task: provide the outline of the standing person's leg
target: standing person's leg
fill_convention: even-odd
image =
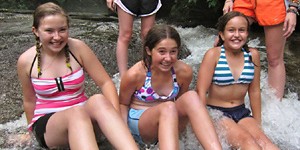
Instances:
[[[204,149],[221,150],[222,148],[220,143],[218,137],[211,119],[207,110],[203,103],[199,99],[199,98],[198,94],[194,91],[188,91],[178,98],[176,102],[176,107],[179,115],[180,123],[180,128],[184,128],[188,120],[190,121],[193,130],[199,142],[200,142]]]
[[[284,60],[284,49],[286,40],[283,36],[284,32],[282,29],[283,29],[283,24],[278,24],[280,25],[268,26],[264,26],[265,38],[267,52],[268,68],[268,83],[270,87],[275,89],[276,95],[281,100],[284,94],[284,89],[286,81],[286,74]]]
[[[98,125],[101,130],[101,131],[109,141],[116,149],[121,150],[125,150],[129,149],[132,150],[136,150],[138,149],[137,145],[134,140],[130,133],[130,132],[124,121],[122,120],[121,115],[117,113],[117,112],[113,106],[103,95],[98,94],[93,96],[87,101],[87,102],[85,106],[86,111],[90,116],[93,120],[97,121]]]
[[[142,41],[143,41],[149,30],[154,26],[155,22],[155,16],[156,16],[154,13],[153,15],[144,17],[141,18],[141,35]]]
[[[118,67],[119,69],[120,77],[122,77],[123,73],[125,73],[127,71],[128,59],[128,49],[129,43],[131,39],[133,30],[133,24],[134,16],[133,16],[129,14],[124,11],[118,6],[117,10],[118,14],[119,26],[119,34],[117,43],[117,47],[116,54]]]

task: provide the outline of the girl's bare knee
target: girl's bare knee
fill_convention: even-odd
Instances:
[[[196,95],[198,98],[198,95],[196,91],[192,90],[185,92],[183,95],[195,97]]]
[[[69,124],[72,126],[73,125],[85,123],[91,123],[91,121],[90,117],[87,113],[83,107],[79,106],[78,107],[74,107],[70,108],[70,109],[67,115],[68,115],[69,120]]]
[[[249,134],[241,134],[237,137],[239,137],[238,141],[239,139],[238,146],[239,144],[241,148],[244,149],[251,148],[251,147],[255,148],[255,147],[260,149],[260,147],[257,143],[255,139]]]
[[[89,100],[87,102],[86,106],[86,110],[89,114],[93,114],[93,112],[105,111],[109,109],[114,109],[114,108],[112,104],[109,100],[104,97],[104,95],[100,94],[96,94],[92,96],[91,96]]]
[[[274,145],[276,144],[273,144],[271,140],[267,139],[269,138],[263,135],[260,136],[256,137],[255,136],[256,143],[257,143],[264,149],[276,149],[278,148]]]
[[[131,39],[132,35],[132,31],[126,31],[126,32],[120,35],[119,37],[120,41],[127,42],[129,42]]]
[[[181,103],[183,104],[183,108],[189,110],[193,109],[191,108],[195,108],[199,109],[199,107],[201,107],[205,108],[205,107],[203,103],[200,99],[199,96],[196,91],[189,91],[185,93],[182,96]]]
[[[189,103],[194,103],[190,101],[199,101],[199,96],[196,91],[191,91],[193,90],[185,92],[182,96],[183,100]]]
[[[87,102],[89,104],[93,105],[97,105],[97,107],[105,106],[110,104],[109,102],[104,95],[100,94],[96,94],[92,96],[91,96]]]
[[[170,101],[168,102],[164,102],[161,107],[162,107],[160,111],[160,113],[162,117],[173,118],[178,116],[178,115],[175,103]]]

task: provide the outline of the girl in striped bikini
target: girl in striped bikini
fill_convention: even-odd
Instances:
[[[234,149],[250,149],[254,150],[259,149],[278,149],[268,138],[263,132],[260,127],[261,121],[260,69],[260,61],[259,52],[255,49],[248,49],[246,45],[249,31],[249,22],[244,14],[234,11],[233,11],[226,14],[219,19],[217,26],[219,33],[219,41],[218,46],[208,50],[205,55],[201,64],[198,74],[197,90],[201,100],[210,108],[212,109],[221,111],[225,117],[224,117],[218,121],[224,128],[227,140]],[[249,96],[252,115],[250,109],[246,108],[244,103],[247,92]]]
[[[32,132],[41,147],[47,148],[70,147],[71,149],[90,150],[99,150],[93,127],[96,129],[100,128],[101,131],[116,149],[138,149],[126,125],[122,120],[119,111],[118,96],[114,85],[104,68],[90,48],[83,42],[77,39],[69,38],[69,20],[67,15],[62,8],[53,3],[46,3],[36,8],[33,17],[33,25],[32,30],[36,38],[36,45],[28,49],[19,57],[17,65],[19,79],[22,85],[24,108],[28,124],[28,128],[30,133]],[[96,94],[89,98],[85,94],[84,90],[85,76],[84,74],[85,70],[101,90],[103,94]]]

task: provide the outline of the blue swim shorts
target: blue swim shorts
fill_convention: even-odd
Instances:
[[[138,125],[139,120],[141,116],[144,112],[146,110],[141,109],[141,110],[130,108],[128,113],[128,117],[127,122],[131,133],[136,141],[140,144],[144,144],[144,143],[140,135]]]
[[[161,8],[162,4],[161,5],[161,0],[114,0],[114,4],[115,3],[124,11],[131,15],[141,17],[150,16],[156,13]]]
[[[208,105],[206,105],[210,108],[218,110],[224,113],[223,114],[223,115],[232,119],[237,123],[242,119],[248,117],[253,117],[251,116],[251,112],[247,107],[246,109],[245,104],[243,104],[235,107],[227,108],[216,106]]]

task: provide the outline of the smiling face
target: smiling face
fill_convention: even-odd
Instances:
[[[156,25],[150,29],[147,34],[144,41],[143,48],[143,62],[146,68],[150,69],[151,66],[153,66],[152,63],[156,63],[154,66],[165,68],[169,68],[171,62],[172,65],[173,64],[175,53],[176,50],[176,59],[177,61],[177,56],[179,52],[181,44],[181,41],[180,36],[176,29],[168,25]],[[156,59],[153,62],[152,59]],[[155,50],[155,52],[151,51]],[[160,65],[157,64],[162,64]]]
[[[236,50],[240,50],[244,45],[247,41],[248,35],[248,23],[246,19],[244,17],[240,16],[236,16],[236,17],[231,18],[227,23],[224,29],[224,31],[219,32],[220,37],[221,37],[224,42],[224,46],[228,49]]]
[[[156,44],[154,48],[151,51],[148,47],[147,52],[147,54],[152,57],[152,63],[151,68],[160,69],[158,70],[165,71],[170,71],[171,69],[171,68],[177,60],[178,52],[178,45],[176,41],[172,39],[168,38],[161,40],[160,42]]]
[[[42,43],[44,51],[46,49],[54,52],[58,52],[62,50],[66,44],[68,39],[69,34],[68,31],[68,23],[66,17],[62,15],[58,14],[54,15],[48,15],[40,19],[39,25],[38,28],[33,27],[33,31],[37,37],[39,37],[41,43]]]

